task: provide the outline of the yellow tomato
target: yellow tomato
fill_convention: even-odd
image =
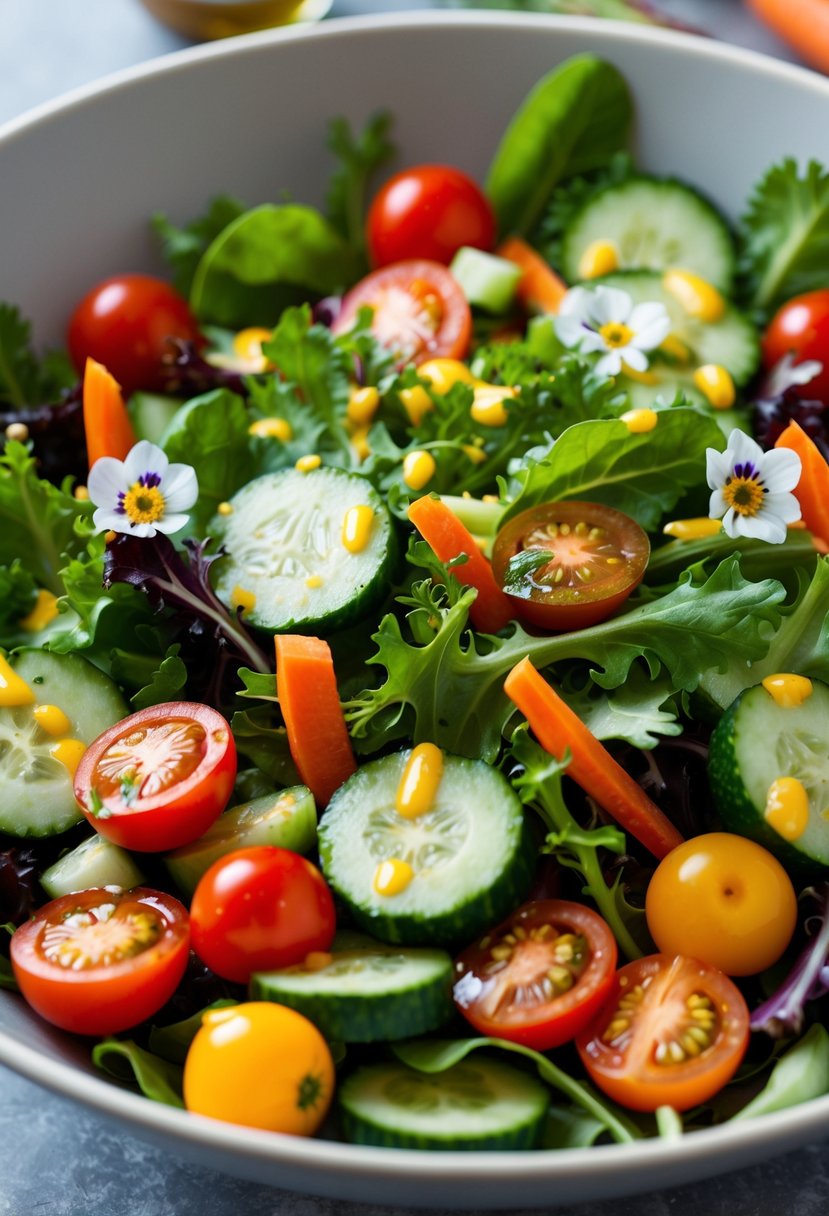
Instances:
[[[733,976],[755,975],[773,964],[781,955],[791,939],[797,919],[796,896],[790,879],[776,858],[754,841],[719,831],[693,838],[676,847],[664,858],[653,875],[646,895],[646,915],[651,934],[661,953],[695,958]]]
[[[267,1002],[250,1002],[206,1012],[185,1061],[183,1085],[185,1105],[189,1111],[236,1124],[297,1135],[311,1135],[318,1129],[328,1109],[334,1090],[334,1063],[324,1038],[309,1020],[289,1008]]]

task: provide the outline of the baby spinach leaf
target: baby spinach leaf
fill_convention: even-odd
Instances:
[[[113,1038],[106,1038],[95,1045],[92,1051],[92,1060],[96,1067],[118,1079],[134,1081],[144,1096],[158,1102],[180,1108],[185,1107],[182,1096],[182,1068],[142,1048],[132,1040],[120,1040]]]
[[[200,319],[233,328],[252,324],[273,325],[294,293],[283,288],[306,289],[324,296],[340,291],[356,277],[359,267],[355,252],[321,214],[312,208],[296,204],[265,204],[243,214],[224,228],[203,254],[194,276],[190,296],[191,307]]]
[[[499,144],[487,176],[485,188],[495,210],[501,233],[527,233],[535,226],[557,182],[564,177],[584,173],[605,164],[625,143],[632,114],[631,94],[623,77],[614,66],[586,53],[571,58],[546,76],[533,88],[512,119]]]
[[[755,1117],[791,1107],[821,1096],[829,1092],[829,1032],[821,1025],[815,1022],[803,1036],[779,1058],[774,1067],[770,1078],[763,1090],[732,1118],[731,1122]]]

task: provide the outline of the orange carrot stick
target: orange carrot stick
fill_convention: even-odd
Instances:
[[[775,447],[792,450],[801,458],[802,468],[800,480],[793,492],[800,504],[803,521],[815,538],[824,544],[829,544],[829,465],[814,442],[796,422],[791,421],[776,441]]]
[[[748,4],[755,14],[796,50],[806,62],[825,72],[829,72],[829,4],[824,0],[748,0]]]
[[[275,635],[277,695],[286,727],[290,751],[302,780],[310,789],[320,807],[326,806],[335,790],[357,769],[341,707],[330,649],[326,642],[316,637],[297,635]]]
[[[506,239],[496,251],[499,256],[512,262],[520,268],[523,272],[516,291],[517,298],[528,312],[554,314],[558,312],[563,298],[568,289],[566,284],[536,251],[520,237],[513,236]]]
[[[83,415],[89,468],[101,457],[108,456],[123,460],[137,441],[124,402],[120,387],[105,366],[90,357],[86,362],[83,381]]]
[[[526,717],[539,742],[552,755],[561,760],[569,748],[571,758],[567,773],[609,814],[628,832],[660,859],[682,842],[683,838],[671,822],[592,734],[580,719],[540,675],[528,658],[524,658],[509,673],[504,685],[506,693]]]
[[[498,585],[489,562],[477,546],[471,534],[446,504],[436,497],[428,495],[416,500],[409,506],[409,518],[441,562],[447,563],[463,554],[467,555],[467,561],[452,568],[452,573],[463,585],[475,587],[478,594],[470,610],[470,618],[475,628],[483,632],[496,633],[515,617],[509,598]]]

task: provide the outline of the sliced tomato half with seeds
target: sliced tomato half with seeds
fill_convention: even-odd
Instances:
[[[740,990],[722,972],[706,964],[678,956],[652,955],[629,964],[619,970],[611,999],[594,1024],[577,1040],[577,1048],[590,1078],[603,1092],[622,1105],[638,1111],[653,1111],[665,1105],[682,1112],[710,1099],[732,1078],[742,1060],[749,1040],[749,1011]]]
[[[231,794],[236,774],[236,750],[229,724],[215,709],[197,703],[174,702],[155,706],[136,712],[107,730],[92,743],[82,757],[75,776],[74,791],[77,802],[94,828],[112,842],[129,850],[159,852],[181,847],[200,837],[224,809]]]
[[[336,333],[346,332],[354,326],[361,309],[368,308],[372,313],[372,329],[378,341],[393,353],[400,367],[439,357],[462,359],[468,350],[472,329],[471,312],[461,287],[444,265],[424,259],[397,262],[371,273],[347,293],[332,329]]]
[[[614,937],[606,922],[589,908],[565,900],[540,900],[522,905],[511,917],[465,950],[455,962],[454,1002],[461,1013],[481,1034],[503,1038],[539,1050],[547,1050],[570,1040],[596,1016],[612,989],[618,950]]]

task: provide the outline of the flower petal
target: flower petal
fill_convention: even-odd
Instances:
[[[736,516],[736,530],[733,535],[747,537],[777,544],[785,542],[787,535],[787,529],[785,523],[776,516],[763,512],[753,516]]]
[[[108,531],[123,532],[129,531],[129,524],[124,515],[116,512],[108,507],[99,507],[93,514],[92,520],[95,531],[99,533]]]
[[[576,286],[566,291],[559,308],[558,317],[574,317],[584,323],[590,314],[590,310],[593,292],[581,286]]]
[[[582,337],[591,331],[586,329],[581,319],[574,316],[558,314],[554,319],[554,329],[559,341],[568,347],[576,347],[581,341]]]
[[[646,302],[636,305],[633,309],[628,319],[629,326],[637,333],[648,328],[651,324],[657,321],[663,324],[666,319],[670,323],[665,306],[658,302]]]
[[[148,539],[154,537],[158,528],[158,524],[143,523],[130,525],[128,534],[135,537]],[[122,525],[121,531],[125,531]]]
[[[613,322],[626,322],[631,312],[632,306],[632,300],[629,294],[621,289],[599,286],[593,290],[590,308],[592,317],[601,325]]]
[[[709,517],[714,519],[721,518],[728,509],[726,501],[721,490],[716,487],[711,494],[709,502]]]
[[[801,506],[795,495],[788,493],[768,493],[764,498],[762,513],[775,515],[786,524],[795,522],[801,518]]]
[[[186,526],[190,518],[188,514],[181,513],[179,514],[165,514],[160,520],[156,521],[154,527],[158,531],[168,535],[179,531]]]
[[[147,440],[140,440],[129,452],[124,462],[124,468],[128,486],[132,485],[142,476],[148,473],[154,473],[163,480],[167,471],[169,463],[167,456],[161,448]]]
[[[165,513],[175,513],[189,510],[195,503],[198,497],[198,481],[194,470],[191,466],[184,464],[171,464],[168,469],[161,488],[165,501]]]
[[[629,344],[626,346],[618,349],[618,353],[625,364],[635,371],[640,372],[646,371],[649,365],[649,361],[646,355],[633,344]]]
[[[762,469],[764,456],[763,450],[757,442],[742,430],[735,428],[730,432],[726,451],[729,455],[732,468],[737,464],[752,463],[757,470]]]
[[[87,481],[88,496],[95,506],[108,509],[114,509],[118,502],[119,494],[127,490],[129,485],[124,468],[124,463],[113,457],[102,457],[95,461],[90,470]]]
[[[736,527],[735,521],[739,518],[734,511],[733,508],[729,508],[722,520],[723,529],[728,536],[732,538],[736,538],[740,534]]]
[[[604,376],[611,377],[619,374],[622,366],[622,359],[620,353],[616,350],[612,350],[603,356],[597,363],[594,370],[598,376]]]
[[[782,448],[766,452],[763,461],[762,474],[764,485],[770,495],[794,489],[799,483],[802,471],[802,461],[796,452]]]
[[[715,490],[722,486],[731,474],[732,465],[729,451],[720,452],[713,448],[706,448],[706,477],[709,488]]]
[[[671,323],[666,313],[662,318],[655,319],[645,326],[638,329],[632,325],[635,332],[634,342],[640,349],[651,350],[661,345],[670,332],[671,328]]]

